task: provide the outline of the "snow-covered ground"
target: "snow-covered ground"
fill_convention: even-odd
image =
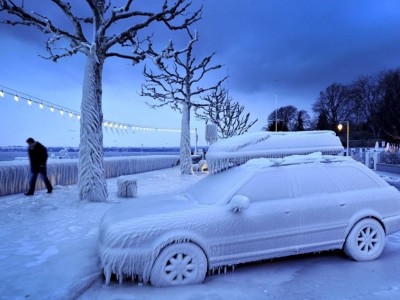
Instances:
[[[235,267],[235,271],[207,276],[203,284],[170,288],[156,288],[126,281],[120,286],[116,281],[107,286],[103,285],[100,267],[96,251],[96,242],[99,222],[104,212],[119,202],[136,200],[117,197],[117,178],[107,180],[111,203],[96,203],[80,202],[76,185],[62,187],[57,185],[52,194],[46,194],[44,190],[37,191],[34,197],[27,197],[22,194],[0,197],[0,299],[145,299],[311,299],[400,299],[400,232],[386,238],[386,246],[380,258],[375,261],[362,263],[350,261],[340,252],[330,252],[286,258]],[[138,179],[138,191],[139,197],[166,192],[179,191],[201,179],[202,175],[179,175],[179,168],[167,169],[132,175]],[[400,184],[399,176],[387,173],[381,173],[385,179],[394,184]]]

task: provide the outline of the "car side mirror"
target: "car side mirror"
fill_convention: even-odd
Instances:
[[[248,208],[250,204],[250,200],[247,196],[241,195],[236,195],[232,197],[229,203],[229,207],[231,211],[235,212],[239,212]]]

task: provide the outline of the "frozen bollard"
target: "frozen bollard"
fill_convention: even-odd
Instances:
[[[133,198],[137,197],[137,182],[136,178],[130,178],[122,176],[120,176],[117,180],[117,184],[118,190],[117,192],[118,196],[122,197]]]

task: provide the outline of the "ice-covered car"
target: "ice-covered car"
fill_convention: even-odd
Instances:
[[[181,194],[138,199],[113,207],[102,219],[99,232],[98,249],[107,284],[114,272],[121,283],[124,278],[131,278],[157,286],[164,286],[199,283],[203,281],[207,272],[226,267],[233,267],[237,264],[279,257],[341,248],[351,258],[357,261],[373,260],[380,256],[385,244],[385,236],[400,230],[400,192],[366,167],[350,158],[314,154],[306,156],[294,156],[281,159],[256,159],[214,175],[209,175]]]

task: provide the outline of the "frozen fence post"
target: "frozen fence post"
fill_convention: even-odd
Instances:
[[[126,197],[133,198],[137,197],[137,182],[136,178],[120,176],[117,180],[117,184],[118,190],[117,192],[118,196],[122,197]]]

